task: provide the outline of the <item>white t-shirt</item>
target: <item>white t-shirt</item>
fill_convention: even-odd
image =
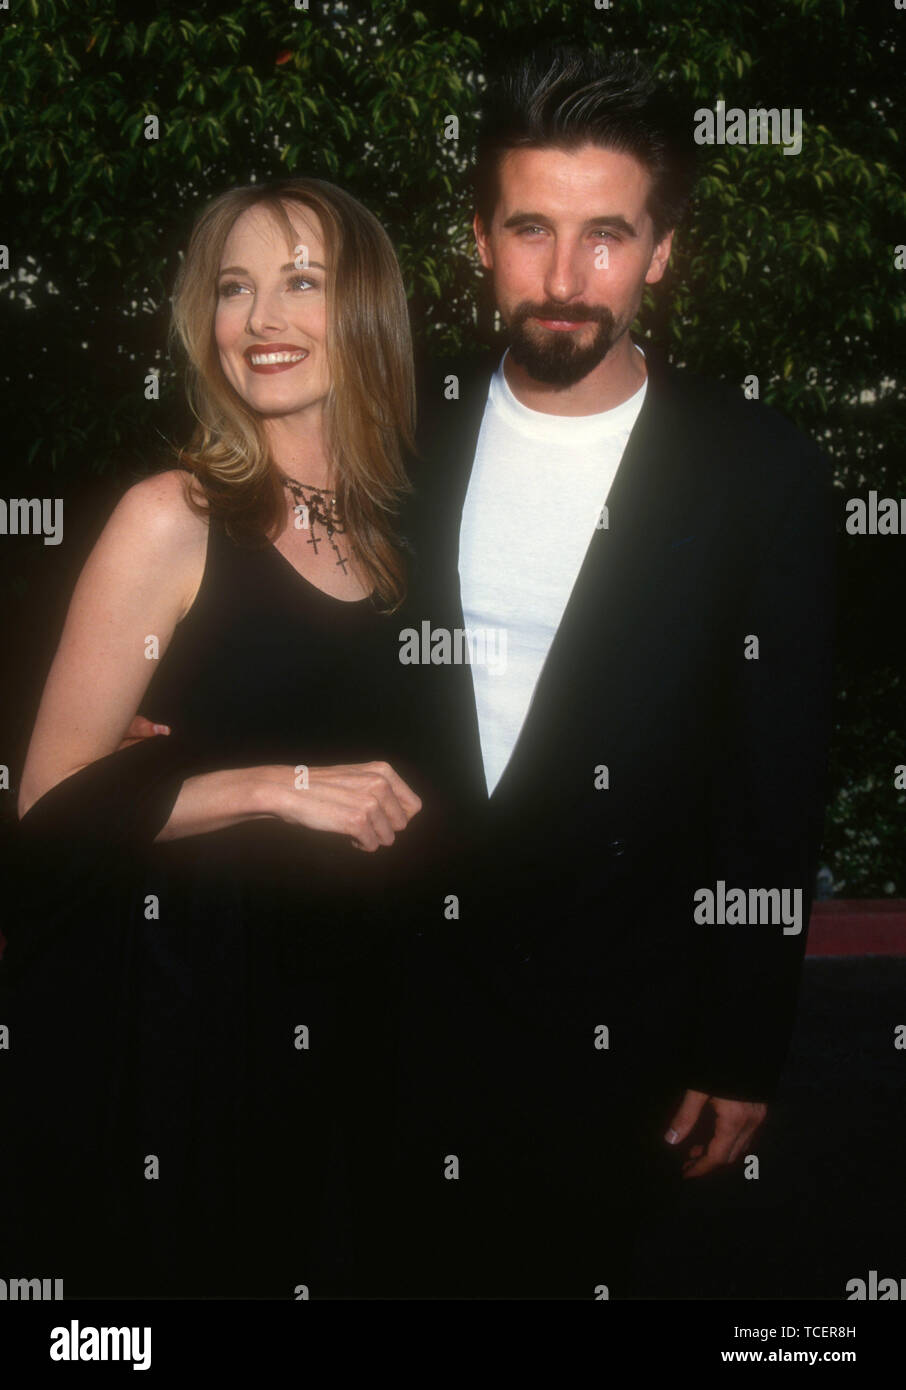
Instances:
[[[505,379],[502,361],[491,381],[461,522],[459,565],[464,620],[469,643],[482,753],[488,790],[491,795],[508,762],[528,712],[539,677],[592,537],[603,522],[602,513],[626,444],[644,400],[648,378],[633,396],[610,410],[587,416],[565,417],[531,410],[516,399]]]

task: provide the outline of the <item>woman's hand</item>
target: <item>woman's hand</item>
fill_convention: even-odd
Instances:
[[[293,769],[280,766],[255,770],[262,776],[260,792],[263,804],[269,807],[286,822],[350,837],[355,846],[369,852],[391,844],[422,806],[421,800],[387,762]]]
[[[169,840],[225,827],[247,819],[273,817],[311,829],[347,835],[355,847],[371,852],[394,843],[396,835],[423,806],[419,797],[386,761],[325,767],[262,766],[200,775],[186,779],[169,819],[156,839]],[[137,714],[119,748],[128,747],[147,738],[171,732],[169,728]]]
[[[257,766],[199,774],[185,778],[169,818],[156,837],[158,843],[223,829],[251,819],[276,818],[286,823],[347,836],[358,847],[371,853],[383,845],[388,846],[421,808],[421,800],[386,762],[324,767],[277,765]]]

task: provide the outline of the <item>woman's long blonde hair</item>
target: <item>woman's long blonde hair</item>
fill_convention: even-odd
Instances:
[[[179,451],[180,462],[196,477],[206,496],[204,510],[219,518],[237,540],[263,543],[281,529],[286,517],[286,498],[280,475],[271,457],[261,417],[245,403],[223,374],[214,337],[218,277],[224,245],[237,219],[249,208],[263,206],[275,216],[292,248],[295,237],[284,203],[297,203],[320,218],[330,263],[327,281],[327,355],[331,379],[325,410],[327,445],[334,470],[338,510],[359,564],[384,608],[397,608],[405,593],[405,561],[395,536],[394,518],[408,486],[403,451],[413,449],[415,394],[410,330],[404,286],[392,244],[377,219],[350,195],[323,180],[302,178],[229,190],[210,203],[197,220],[174,289],[171,334],[188,358],[187,395],[197,424],[188,446]]]

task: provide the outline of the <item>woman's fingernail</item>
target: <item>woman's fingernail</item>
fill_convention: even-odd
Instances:
[[[679,1140],[679,1133],[674,1129],[670,1127],[664,1136],[667,1143],[674,1144]]]
[[[153,727],[155,733],[160,734],[169,734],[170,730],[169,726],[159,724],[155,724]]]

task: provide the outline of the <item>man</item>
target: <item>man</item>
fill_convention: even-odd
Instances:
[[[422,465],[409,532],[419,561],[412,607],[400,639],[428,718],[422,761],[461,832],[460,852],[437,877],[413,944],[408,1048],[412,1127],[406,1150],[402,1223],[418,1233],[405,1292],[468,1297],[598,1297],[626,1295],[633,1231],[665,1180],[708,1175],[753,1153],[789,1040],[822,824],[831,663],[833,530],[829,467],[817,448],[778,415],[732,389],[674,369],[629,334],[646,286],[662,279],[691,184],[691,130],[634,60],[559,50],[522,59],[488,88],[475,172],[475,239],[510,341],[502,362],[429,368],[420,395]]]

